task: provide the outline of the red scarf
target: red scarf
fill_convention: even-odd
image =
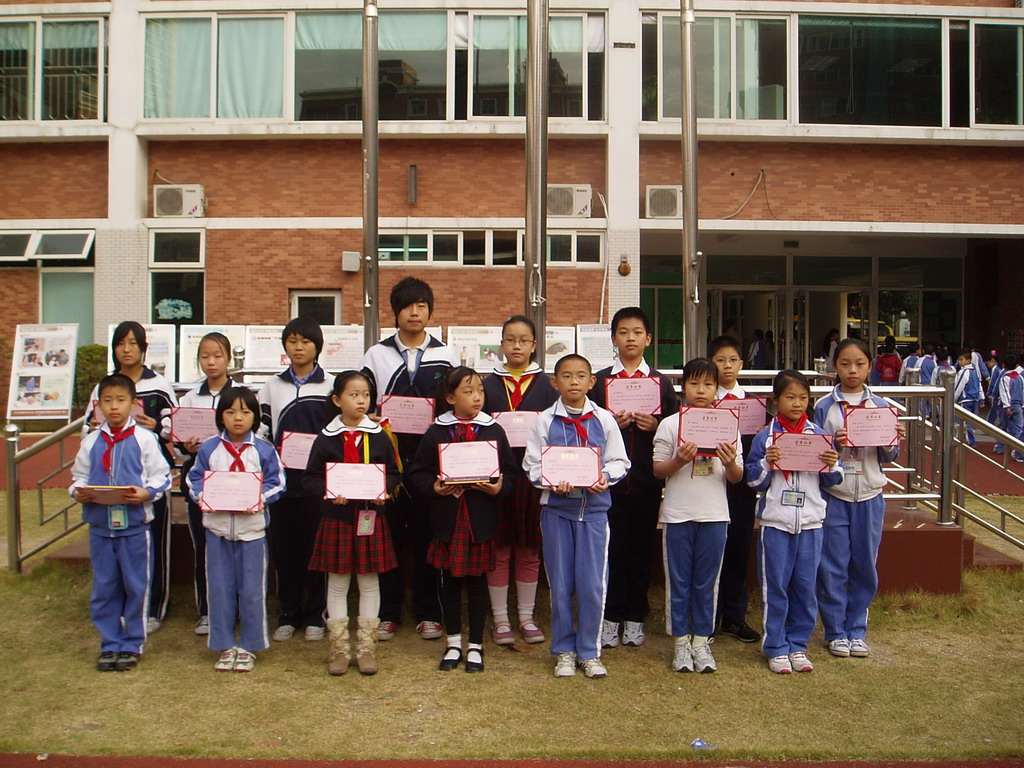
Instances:
[[[727,392],[723,398],[721,398],[722,401],[727,400],[737,400],[741,398],[739,398],[731,392]]]
[[[580,446],[584,447],[588,445],[588,432],[586,427],[583,422],[593,417],[596,413],[592,411],[575,418],[567,416],[560,416],[561,420],[567,424],[572,424],[575,428],[579,440]]]
[[[359,449],[359,432],[345,431],[341,434],[343,445],[343,463],[362,463],[362,459]]]
[[[634,373],[630,374],[624,368],[616,374],[616,378],[622,378],[626,379],[635,378],[640,378],[644,377],[643,371],[638,368]]]
[[[459,422],[452,426],[451,431],[454,442],[470,442],[475,440],[476,433],[476,429],[472,423],[465,422]]]
[[[233,443],[222,439],[222,444],[233,458],[233,461],[229,470],[233,472],[241,472],[245,471],[245,467],[242,456],[249,444],[244,442],[239,449],[236,449]]]
[[[534,374],[526,374],[517,379],[511,378],[513,387],[509,392],[509,400],[512,410],[518,410],[521,404],[526,389],[532,381]]]
[[[101,430],[101,434],[107,446],[102,458],[102,464],[105,472],[109,473],[111,469],[111,458],[114,445],[130,436],[134,434],[134,425],[131,427],[118,429],[112,436],[105,431]]]
[[[777,419],[778,424],[783,427],[784,432],[802,434],[808,419],[807,415],[805,411],[795,425],[792,425],[780,415]],[[788,481],[790,472],[782,469],[784,478]]]

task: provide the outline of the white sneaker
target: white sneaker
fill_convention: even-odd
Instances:
[[[849,640],[849,655],[852,657],[868,657],[870,654],[870,649],[863,639],[858,638]]]
[[[146,630],[148,635],[155,634],[162,627],[162,622],[158,619],[154,617],[149,617],[147,620]]]
[[[194,628],[194,633],[197,635],[209,635],[210,632],[209,617],[204,615],[199,618]]]
[[[563,652],[558,655],[554,670],[555,677],[561,678],[574,677],[576,669],[576,656],[575,652]]]
[[[305,628],[304,636],[306,641],[320,641],[324,639],[325,635],[325,631],[324,627],[310,625]]]
[[[830,641],[828,644],[828,650],[831,655],[838,657],[845,658],[851,656],[851,646],[850,641],[844,638],[841,638]]]
[[[777,674],[791,674],[793,670],[789,656],[785,655],[782,655],[769,659],[768,663],[770,671]]]
[[[804,652],[794,652],[788,655],[792,669],[796,672],[811,672],[814,668],[811,662]]]
[[[214,669],[218,671],[233,671],[237,658],[238,648],[235,647],[230,649],[223,651],[220,657],[214,666]]]
[[[674,648],[674,652],[672,664],[672,669],[677,672],[693,672],[694,670],[691,645],[689,636],[676,638]]]
[[[599,658],[594,658],[581,661],[580,665],[583,670],[585,677],[592,679],[599,679],[607,677],[607,671]]]
[[[694,668],[695,671],[701,673],[714,673],[717,669],[717,665],[710,649],[710,640],[706,643],[692,647],[692,653]]]
[[[646,637],[644,629],[644,624],[640,622],[625,621],[623,630],[622,641],[624,646],[638,647],[644,644]]]
[[[296,631],[295,627],[289,624],[281,624],[275,631],[272,636],[272,640],[280,642],[290,640]]]
[[[613,648],[619,646],[620,642],[619,633],[620,626],[619,623],[605,620],[602,623],[601,643],[603,648]]]

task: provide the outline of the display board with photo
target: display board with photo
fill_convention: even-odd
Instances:
[[[7,414],[8,419],[70,419],[73,392],[78,330],[78,324],[41,325],[18,325],[15,332]]]

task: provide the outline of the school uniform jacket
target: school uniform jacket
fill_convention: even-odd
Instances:
[[[1001,405],[1000,384],[1002,378],[1005,373],[1001,366],[997,364],[991,369],[990,374],[988,393],[988,397],[992,408],[1007,407]]]
[[[918,368],[922,359],[919,355],[913,354],[907,357],[903,362],[899,376],[898,384],[906,385],[907,374],[907,370],[910,369]]]
[[[179,403],[173,389],[165,377],[144,366],[141,377],[135,384],[137,400],[141,401],[145,415],[155,420],[157,425],[154,431],[162,441],[170,441],[170,410]],[[82,434],[88,434],[95,411],[94,404],[98,399],[98,383],[91,392],[85,416],[85,423]],[[169,460],[171,455],[165,451],[165,455]]]
[[[103,435],[112,436],[109,426],[105,423],[84,437],[72,468],[73,482],[68,491],[73,496],[76,489],[86,486],[139,486],[149,491],[150,499],[143,504],[126,504],[128,528],[112,531],[108,526],[108,505],[93,503],[82,503],[82,520],[89,524],[92,533],[106,537],[117,537],[137,534],[147,530],[142,527],[153,520],[153,501],[160,499],[170,487],[170,467],[153,432],[137,425],[130,417],[123,429],[133,429],[132,434],[114,443],[110,451],[110,471],[104,470],[103,457],[109,448]]]
[[[381,509],[367,501],[352,501],[342,506],[323,498],[326,494],[326,463],[345,463],[343,433],[349,432],[357,435],[360,460],[367,456],[369,464],[383,464],[385,468],[385,485],[389,497],[401,482],[401,474],[398,469],[395,450],[390,438],[379,425],[365,416],[357,427],[349,427],[343,424],[341,417],[337,415],[318,435],[311,450],[307,469],[302,478],[303,488],[307,494],[321,499],[320,506],[325,517],[354,524],[356,520],[356,511],[363,508]]]
[[[434,538],[447,542],[451,540],[456,524],[459,500],[454,496],[439,496],[432,490],[439,473],[438,446],[454,441],[453,427],[461,422],[450,411],[440,415],[424,434],[405,479],[417,496],[429,499],[429,513]],[[504,431],[489,414],[482,411],[470,422],[479,428],[473,440],[477,442],[490,440],[497,441],[499,465],[502,477],[502,488],[495,497],[479,491],[466,489],[463,495],[468,507],[473,541],[478,544],[494,539],[499,515],[497,499],[507,497],[513,492],[516,479],[516,463]]]
[[[1018,366],[1017,368],[1004,372],[1000,378],[999,385],[999,392],[1000,406],[1005,409],[1016,407],[1019,408],[1024,404],[1024,377],[1022,377],[1022,369]]]
[[[560,397],[551,407],[540,414],[528,439],[523,466],[532,485],[543,489],[540,504],[561,517],[581,521],[606,519],[611,503],[610,491],[595,494],[585,490],[581,498],[552,493],[542,480],[541,465],[541,452],[546,445],[579,447],[581,443],[574,425],[562,420],[571,417]],[[605,409],[597,407],[589,398],[584,401],[583,415],[593,412],[594,416],[582,422],[588,434],[586,445],[601,449],[602,470],[611,486],[625,478],[631,466],[620,431],[613,415]]]
[[[259,392],[261,426],[258,434],[280,449],[283,432],[297,432],[316,435],[325,421],[325,404],[332,392],[334,376],[327,373],[317,364],[302,387],[296,386],[290,367],[267,380]],[[280,498],[291,498],[304,497],[308,495],[302,488],[302,470],[286,468],[287,488]]]
[[[656,430],[648,432],[640,429],[634,422],[624,429],[620,428],[625,448],[630,461],[630,468],[625,479],[610,490],[614,495],[627,494],[635,491],[642,493],[657,493],[665,486],[664,481],[653,476],[653,447]],[[637,371],[645,377],[660,377],[661,413],[656,416],[659,422],[678,413],[679,402],[670,379],[651,367],[643,359]],[[621,362],[617,361],[611,366],[595,373],[596,383],[589,396],[598,407],[606,409],[606,383],[611,379],[619,377],[625,370]]]
[[[971,364],[960,369],[957,373],[955,384],[954,394],[955,402],[962,405],[970,406],[971,403],[978,403],[981,399],[981,391],[980,380],[976,370]]]
[[[263,472],[262,488],[263,512],[255,514],[242,514],[227,512],[203,512],[203,526],[219,537],[233,541],[248,541],[262,538],[269,523],[268,505],[274,502],[285,489],[286,481],[284,469],[273,446],[250,431],[243,443],[246,447],[240,452],[245,472]],[[187,476],[188,494],[197,505],[202,497],[206,471],[230,471],[235,459],[224,444],[229,441],[226,431],[219,435],[209,438],[201,444],[194,463]]]
[[[937,368],[936,358],[934,354],[930,354],[921,356],[919,366],[919,384],[924,385],[931,385],[933,374]]]
[[[843,481],[844,474],[841,462],[837,462],[833,470],[822,473],[802,472],[790,472],[787,479],[781,470],[774,470],[765,458],[767,448],[771,446],[778,435],[787,432],[776,418],[755,436],[745,463],[745,475],[748,485],[756,491],[761,492],[756,513],[761,525],[778,529],[793,534],[806,530],[822,527],[826,512],[826,488],[834,488]],[[789,506],[782,503],[783,493],[789,491],[803,492],[803,506]],[[829,435],[826,430],[808,420],[803,429],[804,434]]]
[[[828,493],[844,501],[858,502],[870,499],[881,493],[887,482],[881,467],[882,463],[895,460],[900,452],[898,444],[890,448],[882,447],[853,448],[847,445],[839,450],[841,463],[852,460],[861,461],[862,474],[846,473],[841,483],[829,487]],[[814,407],[814,422],[821,425],[827,434],[833,435],[845,425],[844,410],[848,404],[841,394],[839,384],[832,392],[819,400]],[[869,388],[865,387],[858,405],[866,407],[889,407],[884,399],[871,393]]]

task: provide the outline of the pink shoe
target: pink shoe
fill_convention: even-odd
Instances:
[[[531,644],[541,643],[545,641],[545,636],[536,623],[532,619],[519,622],[519,629],[526,643]]]
[[[513,631],[511,626],[507,621],[494,624],[492,632],[492,636],[494,643],[500,646],[504,646],[513,645],[515,641]]]

